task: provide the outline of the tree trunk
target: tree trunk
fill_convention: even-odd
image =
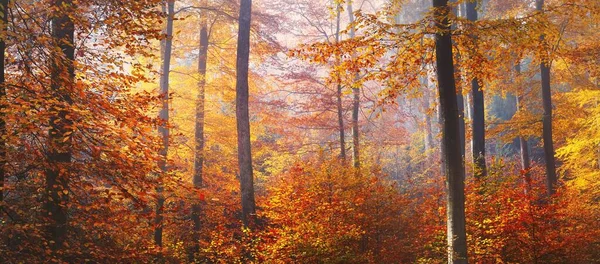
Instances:
[[[552,106],[551,91],[550,72],[551,62],[548,57],[542,57],[540,65],[542,92],[543,108],[544,112],[543,117],[543,143],[546,165],[546,176],[547,174],[546,184],[548,196],[554,194],[557,182],[556,167],[554,155],[552,124]],[[536,0],[536,9],[541,12],[543,12],[544,0]],[[545,35],[542,34],[539,39],[544,43]]]
[[[455,84],[456,88],[456,97],[458,109],[459,119],[459,136],[461,148],[461,154],[464,163],[465,157],[465,148],[466,140],[465,136],[466,132],[465,119],[464,99],[462,87],[461,85],[457,86]],[[452,10],[453,14],[458,17],[458,12],[459,6],[455,6],[457,7]],[[456,23],[452,23],[451,27],[453,31],[456,27]],[[450,0],[451,3],[456,3],[457,0]]]
[[[521,135],[519,135],[520,151],[522,169],[524,174],[525,186],[525,193],[529,193],[531,189],[530,163],[529,151],[527,139],[526,139]],[[517,111],[520,111],[524,108],[521,102],[523,98],[523,95],[517,95],[516,99],[516,103]],[[521,72],[521,68],[520,63],[518,60],[515,67],[515,69],[518,78]]]
[[[163,243],[163,210],[165,199],[163,193],[164,188],[163,183],[164,177],[167,172],[167,157],[169,145],[169,133],[170,133],[168,125],[169,119],[169,80],[171,59],[173,32],[174,8],[174,0],[168,0],[166,4],[167,21],[165,31],[165,38],[162,42],[163,52],[163,57],[160,82],[160,94],[162,103],[162,107],[159,116],[162,123],[158,130],[162,139],[162,148],[160,151],[161,158],[159,165],[162,175],[160,175],[159,184],[157,188],[158,198],[156,208],[154,239],[155,245],[162,247]]]
[[[195,157],[193,182],[194,188],[198,191],[202,188],[203,182],[204,147],[205,143],[204,133],[205,103],[205,91],[207,64],[208,40],[207,17],[206,12],[201,12],[199,17],[200,23],[199,49],[198,68],[199,79],[197,84],[198,90],[196,105],[195,136]],[[193,255],[199,252],[200,246],[199,242],[200,238],[201,221],[202,201],[198,200],[192,205],[193,237]]]
[[[345,137],[345,132],[343,116],[343,112],[342,95],[343,97],[341,81],[338,74],[337,86],[336,87],[336,99],[337,99],[336,103],[338,120],[340,143],[340,158],[344,164],[346,160]],[[338,2],[336,9],[337,9],[336,20],[336,29],[335,40],[337,44],[340,40],[340,18],[341,6]]]
[[[50,119],[49,127],[48,160],[49,164],[45,171],[46,183],[46,199],[44,208],[49,221],[48,228],[48,239],[55,243],[50,242],[51,249],[60,250],[64,245],[67,232],[67,208],[68,198],[69,166],[71,162],[72,152],[71,128],[72,122],[68,115],[72,101],[70,95],[75,77],[74,66],[75,53],[74,44],[74,24],[69,15],[76,11],[72,0],[56,0],[53,5],[55,9],[52,19],[51,36],[61,52],[53,52],[51,60],[51,90],[57,102],[50,106],[53,115]]]
[[[424,91],[422,101],[423,99],[423,111],[425,114],[425,135],[424,139],[425,143],[425,149],[429,156],[429,152],[433,147],[433,141],[432,122],[431,117],[428,112],[430,108],[430,95],[428,78],[427,76],[420,79],[423,86]]]
[[[248,80],[249,62],[250,40],[251,10],[252,4],[252,0],[241,0],[239,23],[238,43],[237,52],[237,63],[236,70],[237,74],[236,91],[236,113],[238,141],[238,158],[241,187],[242,211],[242,218],[244,226],[248,227],[250,218],[255,215],[256,208],[254,195],[253,176],[251,150],[250,134],[249,111],[248,103],[249,99],[249,87]]]
[[[473,116],[472,113],[473,115],[472,103],[473,101],[470,94],[467,94],[465,100],[465,105],[467,106],[465,110],[466,110],[466,117],[468,120],[472,120]],[[471,147],[472,149],[472,146]]]
[[[343,96],[341,84],[337,84],[336,88],[336,100],[337,98],[336,105],[337,109],[338,121],[340,145],[340,157],[343,163],[345,163],[346,159],[345,138],[344,122],[343,117],[343,113],[342,96]]]
[[[434,12],[434,18],[439,30],[435,36],[437,76],[442,123],[442,155],[444,159],[447,191],[447,232],[448,254],[448,263],[467,263],[467,251],[465,220],[464,165],[461,156],[461,146],[459,138],[459,118],[454,73],[452,42],[447,15],[449,11],[448,0],[433,0]]]
[[[464,163],[466,152],[465,154],[466,144],[466,135],[465,137],[466,132],[465,129],[466,129],[464,113],[465,113],[464,108],[464,97],[462,93],[462,88],[458,88],[456,92],[457,110],[458,108],[459,121],[458,126],[459,130],[460,150],[461,156]]]
[[[3,208],[4,184],[5,180],[7,157],[6,136],[7,134],[5,116],[0,114],[0,216],[4,215]],[[5,59],[6,43],[5,38],[1,38],[0,41],[0,113],[4,113],[4,110],[7,106],[6,94],[5,65]],[[9,0],[0,0],[0,14],[2,23],[1,28],[2,32],[7,31],[8,17],[8,12],[7,12]],[[7,36],[4,33],[3,36]],[[2,261],[1,256],[0,261]]]
[[[360,168],[360,164],[359,140],[360,135],[359,132],[359,124],[360,96],[360,91],[358,87],[353,86],[352,89],[353,97],[352,120],[353,156],[353,165],[356,169]],[[352,1],[348,1],[347,6],[349,19],[350,23],[354,23],[354,17],[353,12]],[[352,25],[350,28],[349,36],[351,39],[355,37],[355,29]],[[359,79],[358,74],[356,74],[354,80],[356,83]]]
[[[487,171],[485,159],[485,123],[484,100],[484,95],[483,91],[479,85],[479,81],[476,77],[471,80],[471,89],[473,105],[472,118],[472,151],[474,167],[473,171],[475,179],[478,179],[487,175]],[[477,12],[476,8],[477,2],[469,1],[466,4],[467,19],[473,22],[477,20]]]

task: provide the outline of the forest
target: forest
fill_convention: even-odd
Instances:
[[[0,0],[0,263],[513,263],[600,263],[600,0],[83,0]]]

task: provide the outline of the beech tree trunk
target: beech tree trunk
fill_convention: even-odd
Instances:
[[[459,119],[459,136],[461,148],[461,154],[464,163],[465,158],[466,132],[465,119],[465,114],[464,99],[462,87],[460,86],[456,86],[456,97],[458,109]],[[456,17],[458,15],[458,10],[459,6],[456,6],[452,11]],[[456,26],[456,23],[452,23],[451,28],[454,30]],[[456,3],[457,0],[450,0],[451,3]]]
[[[52,3],[55,11],[51,19],[51,36],[59,49],[52,54],[51,61],[51,91],[56,102],[49,106],[53,115],[49,121],[48,166],[45,171],[46,184],[45,189],[46,194],[44,210],[49,222],[47,227],[48,237],[50,241],[50,246],[54,251],[63,248],[67,232],[67,214],[69,174],[69,166],[71,162],[72,154],[71,126],[72,122],[68,115],[72,101],[70,95],[75,77],[74,66],[75,53],[74,44],[74,23],[69,15],[75,12],[75,7],[72,0],[57,0]]]
[[[0,216],[4,215],[3,208],[4,186],[6,170],[5,166],[7,162],[6,132],[6,123],[4,115],[0,115]],[[0,113],[3,113],[7,106],[6,94],[5,65],[5,59],[6,43],[5,38],[1,38],[0,41]],[[2,23],[1,28],[2,32],[7,31],[8,17],[8,4],[9,0],[0,0],[0,14]],[[1,256],[0,261],[2,261]]]
[[[519,135],[520,154],[522,169],[524,172],[525,188],[525,193],[529,193],[531,189],[530,163],[529,151],[528,142],[522,135]],[[516,105],[517,111],[520,111],[524,108],[521,102],[523,98],[523,94],[517,95],[516,100]],[[515,67],[515,69],[518,78],[521,72],[521,68],[520,63],[518,60]]]
[[[160,151],[161,158],[159,165],[162,173],[159,180],[159,185],[157,189],[158,196],[156,209],[154,237],[154,241],[157,246],[162,247],[163,243],[163,210],[165,199],[163,195],[163,190],[162,181],[167,172],[167,157],[169,145],[169,133],[170,133],[168,125],[169,119],[169,81],[171,58],[173,31],[174,9],[174,0],[168,0],[166,8],[167,20],[165,31],[165,38],[162,42],[163,53],[163,57],[160,82],[160,94],[162,102],[162,107],[159,114],[162,123],[158,130],[162,139],[162,148]]]
[[[471,80],[471,91],[473,104],[472,115],[472,151],[474,167],[473,173],[475,178],[478,179],[487,175],[487,171],[485,159],[485,123],[484,100],[484,95],[483,91],[479,85],[479,81],[476,77]],[[466,4],[466,9],[467,19],[471,21],[476,21],[478,17],[476,8],[477,2],[473,1],[468,1]]]
[[[465,147],[466,149],[465,142],[466,142],[465,135],[465,102],[464,97],[462,94],[462,89],[459,88],[456,95],[456,104],[458,108],[458,129],[460,144],[460,154],[464,163],[465,160]]]
[[[359,141],[360,133],[358,120],[359,122],[360,98],[360,89],[353,86],[352,89],[353,96],[352,119],[352,134],[353,142],[352,146],[353,152],[353,165],[356,169],[360,168],[360,160]],[[347,5],[347,9],[350,23],[354,23],[354,17],[353,10],[352,1],[348,1]],[[353,25],[350,28],[349,36],[351,39],[355,37],[355,29]],[[358,74],[357,73],[354,80],[356,83],[359,79]]]
[[[336,102],[338,121],[339,132],[340,144],[340,158],[344,164],[346,160],[345,137],[345,132],[343,114],[343,112],[342,95],[343,97],[341,81],[338,74],[337,86],[336,87]],[[340,16],[341,6],[338,2],[336,9],[337,9],[336,20],[336,29],[335,40],[337,44],[340,40]]]
[[[337,84],[336,91],[336,100],[337,98],[336,105],[337,109],[338,121],[340,145],[340,157],[343,163],[345,163],[346,159],[345,139],[344,122],[343,117],[343,113],[342,96],[343,96],[341,84]]]
[[[238,158],[241,188],[242,210],[242,218],[244,226],[248,226],[250,218],[254,216],[256,209],[254,193],[253,176],[250,135],[249,110],[248,104],[249,98],[249,86],[248,82],[250,39],[251,12],[252,0],[241,0],[239,22],[238,44],[237,51],[237,62],[236,71],[237,75],[236,88],[236,113],[238,141]]]
[[[546,164],[546,186],[548,195],[554,194],[557,182],[556,167],[554,153],[552,125],[552,106],[551,91],[550,72],[551,62],[548,57],[543,57],[540,66],[542,91],[543,109],[543,145]],[[543,12],[544,0],[536,0],[536,8],[539,12]],[[544,42],[546,36],[542,34],[539,39]]]
[[[208,37],[207,20],[207,16],[206,12],[201,12],[199,17],[200,23],[199,49],[198,68],[199,79],[197,84],[198,92],[196,104],[195,137],[195,154],[194,169],[193,184],[195,189],[199,191],[202,187],[203,183],[204,146],[205,144],[204,132],[205,104],[205,94],[208,47],[209,42]],[[200,240],[201,219],[202,205],[203,201],[199,200],[192,205],[193,237],[193,254],[199,252],[200,246],[199,240]]]
[[[449,11],[448,0],[433,0],[434,14],[435,21],[439,30],[435,36],[437,76],[442,123],[442,154],[444,161],[444,169],[446,177],[447,205],[447,232],[448,254],[448,263],[467,263],[467,250],[465,220],[464,165],[461,156],[461,146],[459,134],[459,118],[454,73],[452,43],[449,24],[447,16]]]
[[[464,97],[462,93],[462,88],[458,88],[456,92],[456,96],[457,106],[459,118],[459,125],[458,123],[459,132],[460,152],[463,162],[465,161],[466,151],[465,152],[466,146],[466,133],[465,129],[466,129],[464,113],[465,113],[464,108]]]
[[[422,78],[421,82],[423,86],[424,91],[422,101],[423,99],[423,111],[425,114],[425,134],[424,138],[425,142],[425,150],[428,151],[433,148],[433,141],[432,122],[431,117],[428,113],[430,106],[430,96],[429,85],[428,76]]]

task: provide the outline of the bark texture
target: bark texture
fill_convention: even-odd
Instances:
[[[5,117],[0,114],[0,216],[4,215],[3,208],[4,186],[6,171],[7,156],[6,141],[5,137],[7,134]],[[6,42],[4,37],[0,41],[0,113],[4,113],[4,109],[7,107],[6,94],[5,65],[5,60]],[[0,3],[0,14],[2,23],[0,30],[5,31],[7,30],[8,18],[8,4],[9,0],[2,0]],[[2,259],[0,256],[0,262]]]
[[[254,193],[252,161],[251,152],[249,112],[248,101],[249,103],[249,88],[248,79],[249,63],[250,41],[251,9],[252,0],[241,0],[239,20],[239,25],[236,74],[237,72],[236,91],[236,111],[238,144],[238,152],[239,174],[241,186],[242,212],[242,220],[245,226],[249,225],[251,219],[255,214],[256,209]]]
[[[199,20],[200,22],[199,49],[198,68],[198,84],[197,82],[198,93],[196,101],[195,134],[195,152],[194,169],[193,184],[195,189],[199,191],[203,186],[203,176],[204,152],[205,140],[204,135],[205,113],[205,94],[206,78],[207,64],[208,46],[209,42],[208,37],[207,20],[207,16],[206,12],[201,12]],[[194,254],[199,252],[200,246],[199,242],[200,238],[202,205],[203,201],[199,200],[192,205],[193,236],[194,242],[192,251]]]
[[[547,57],[542,59],[540,66],[542,93],[543,109],[543,144],[546,167],[546,180],[547,194],[550,195],[554,194],[557,182],[556,165],[554,154],[552,122],[553,117],[552,106],[550,72],[551,62]],[[539,12],[543,12],[544,0],[536,0],[536,8]],[[541,34],[540,39],[543,43],[545,40],[545,35]]]
[[[170,133],[168,125],[169,119],[169,80],[171,61],[173,30],[174,12],[174,0],[168,0],[166,6],[167,21],[165,31],[165,38],[162,42],[163,58],[160,82],[160,92],[162,105],[159,116],[162,122],[161,126],[158,129],[162,139],[162,148],[160,151],[161,159],[159,163],[159,166],[163,175],[160,175],[159,186],[157,189],[158,195],[155,220],[154,241],[157,246],[162,247],[163,243],[163,210],[165,199],[162,193],[163,192],[162,179],[167,171],[167,157],[169,145],[169,133]]]
[[[461,154],[464,163],[465,158],[466,138],[465,133],[466,135],[465,114],[465,102],[463,94],[463,90],[460,85],[456,86],[455,84],[456,88],[456,97],[458,110],[459,120],[459,136],[461,148]],[[458,17],[459,6],[455,6],[457,7],[452,9],[454,16]],[[452,23],[451,28],[452,30],[456,29],[456,23]],[[449,3],[456,3],[458,0],[450,0]],[[459,71],[459,77],[461,75]],[[460,54],[459,55],[460,58]]]
[[[447,199],[447,232],[448,254],[448,263],[467,263],[467,249],[465,224],[464,165],[461,156],[461,147],[459,133],[459,118],[454,73],[451,35],[447,15],[449,11],[448,0],[433,0],[434,13],[435,21],[438,27],[438,31],[435,36],[437,76],[442,124],[442,156],[444,160],[444,169],[446,177]]]
[[[476,78],[471,79],[471,91],[473,104],[472,115],[472,150],[474,169],[474,177],[478,179],[487,175],[487,171],[485,159],[485,122],[484,99],[484,94],[479,84],[479,80]],[[466,2],[466,9],[467,19],[471,21],[476,21],[478,17],[476,8],[477,2],[471,1]]]

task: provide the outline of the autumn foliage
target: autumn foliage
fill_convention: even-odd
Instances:
[[[436,36],[449,36],[456,89],[449,93],[462,109],[459,117],[464,176],[464,207],[468,262],[474,263],[600,263],[600,47],[599,43],[600,2],[583,0],[476,0],[478,20],[467,20],[464,10],[468,0],[444,1],[440,9],[433,9],[430,1],[404,0],[382,1],[251,0],[252,12],[235,1],[197,0],[38,0],[0,0],[0,49],[4,56],[0,86],[0,263],[443,263],[465,261],[449,258],[448,223],[447,204],[447,159],[461,156],[460,151],[442,155],[445,126],[439,95],[438,70]],[[473,86],[484,92],[485,140],[485,175],[472,162]],[[250,13],[252,21],[249,25],[250,55],[246,66],[236,53],[239,24]],[[248,116],[239,113],[239,70],[248,65]],[[240,122],[250,124],[251,155],[239,154]],[[544,149],[543,120],[552,119],[554,154]],[[540,63],[549,65],[551,103],[543,97]],[[548,184],[548,161],[557,163],[558,184]],[[256,200],[255,212],[242,213],[242,198]],[[252,179],[253,194],[242,193],[240,179]],[[245,174],[240,176],[239,160],[246,160]],[[544,105],[550,103],[553,116],[544,115]],[[162,85],[166,65],[170,80]],[[157,229],[163,241],[157,244]]]

